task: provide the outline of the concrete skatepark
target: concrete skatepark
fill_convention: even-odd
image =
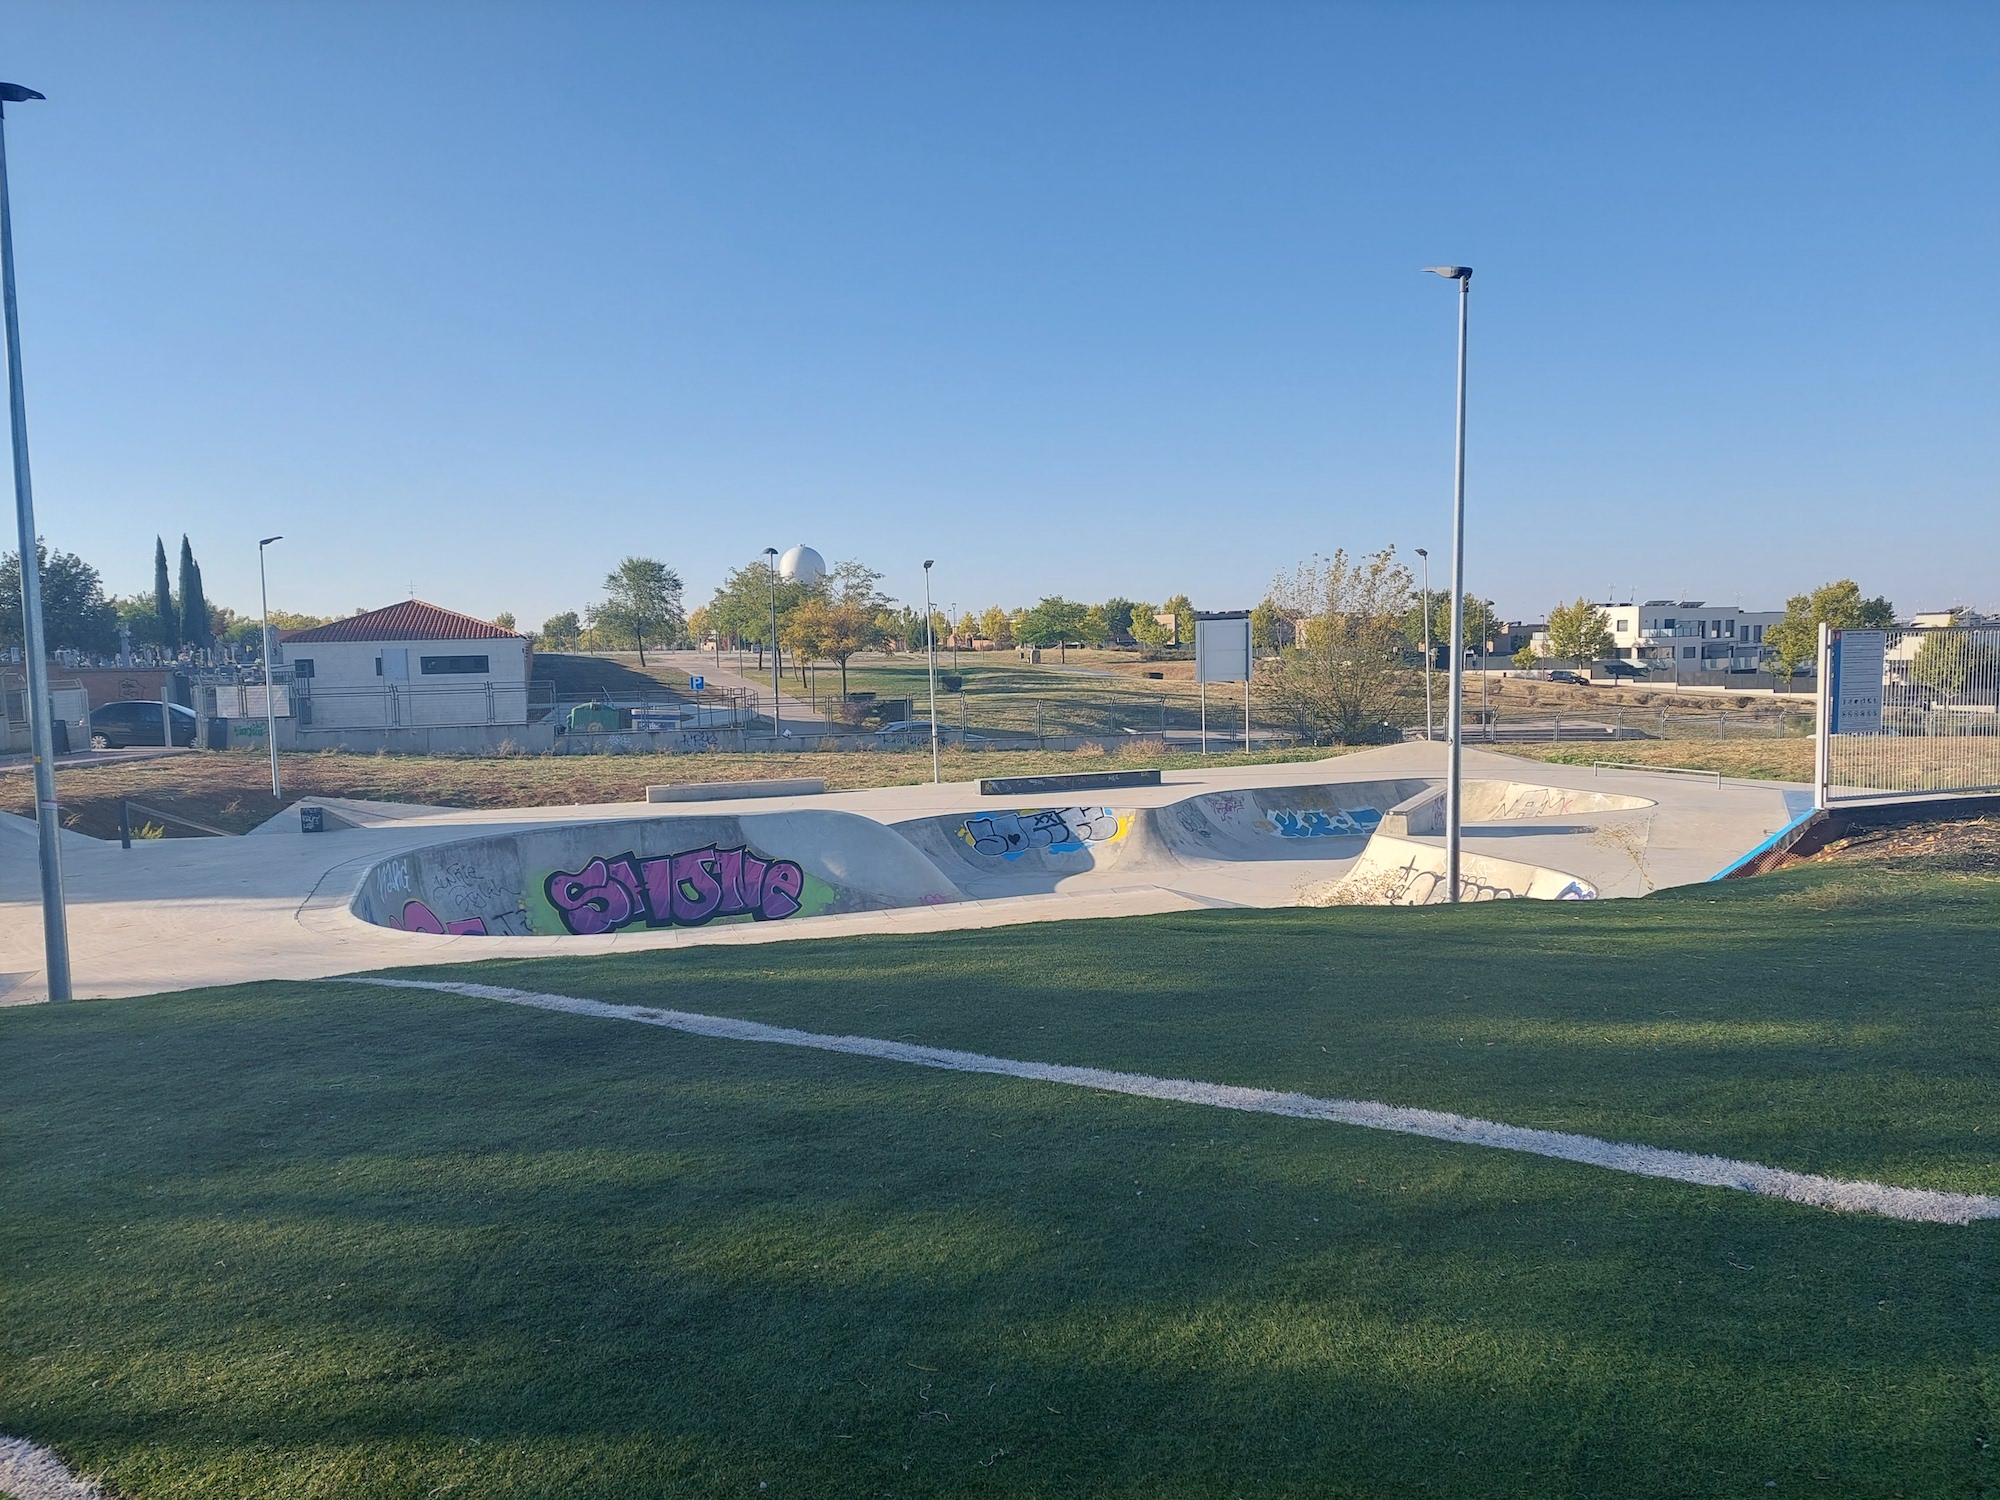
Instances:
[[[886,932],[927,931],[1209,908],[1441,902],[1444,745],[1415,742],[1303,763],[1165,772],[1160,785],[1042,796],[984,797],[975,782],[808,795],[473,811],[318,799],[330,831],[305,833],[296,807],[246,837],[140,841],[132,849],[66,832],[63,849],[78,994],[104,997],[270,978],[306,979],[390,966]],[[1716,878],[1811,811],[1806,788],[1655,772],[1552,765],[1468,749],[1465,755],[1465,898],[1613,899]],[[0,1004],[43,999],[32,824],[0,817]]]

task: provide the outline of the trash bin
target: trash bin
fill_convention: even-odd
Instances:
[[[324,809],[316,806],[302,806],[300,812],[302,833],[318,833],[325,832]]]
[[[205,731],[204,748],[211,750],[228,750],[230,743],[230,727],[228,718],[208,715],[203,721]]]
[[[68,721],[52,717],[51,721],[53,754],[60,755],[70,753],[71,745]]]

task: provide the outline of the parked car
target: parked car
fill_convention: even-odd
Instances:
[[[1553,683],[1563,683],[1580,686],[1592,686],[1591,680],[1586,676],[1575,671],[1559,669],[1550,671],[1548,675],[1548,680]]]
[[[160,702],[127,700],[107,704],[92,711],[90,718],[90,741],[92,749],[114,749],[132,746],[162,746],[164,741]],[[174,703],[168,706],[173,723],[173,744],[192,747],[196,741],[197,715],[190,709]]]

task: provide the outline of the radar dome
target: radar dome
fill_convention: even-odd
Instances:
[[[827,571],[823,558],[815,549],[802,544],[793,547],[783,554],[778,565],[781,578],[810,587],[823,578]]]

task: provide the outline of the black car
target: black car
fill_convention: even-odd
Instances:
[[[1592,685],[1590,679],[1574,671],[1568,670],[1551,670],[1548,675],[1548,680],[1554,683],[1561,683],[1587,687]]]
[[[95,709],[90,716],[90,740],[92,749],[113,749],[131,746],[161,746],[164,740],[160,701],[119,701]],[[174,745],[192,747],[196,740],[197,715],[188,708],[174,704],[168,706],[172,717]]]

